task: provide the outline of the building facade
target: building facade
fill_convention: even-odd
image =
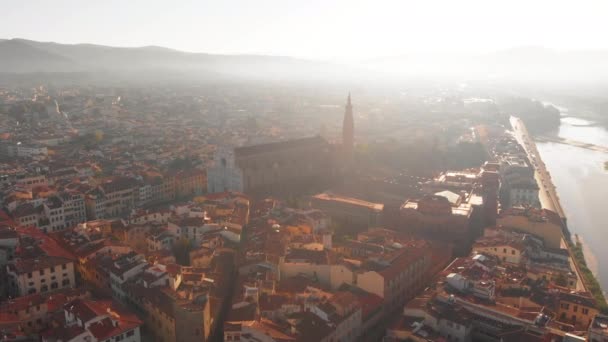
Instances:
[[[312,137],[259,145],[241,147],[233,149],[221,148],[217,151],[214,160],[214,165],[207,170],[208,191],[212,193],[230,191],[250,193],[263,192],[279,192],[321,182],[327,179],[327,174],[331,172],[331,159],[330,146],[322,137]]]
[[[71,288],[75,286],[75,279],[74,264],[71,260],[60,257],[47,256],[37,259],[19,259],[12,262],[7,266],[8,284],[9,293],[13,296],[21,296],[38,293],[45,293],[64,288]]]

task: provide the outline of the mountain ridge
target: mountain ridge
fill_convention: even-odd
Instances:
[[[484,53],[473,54],[432,52],[380,57],[349,65],[277,55],[233,54],[216,54],[200,52],[187,52],[160,46],[118,47],[86,43],[70,44],[37,41],[19,38],[9,39],[0,39],[0,73],[102,72],[169,73],[184,74],[200,77],[215,75],[232,78],[237,77],[248,79],[294,80],[298,79],[320,81],[375,79],[382,77],[393,79],[401,79],[413,76],[486,79],[499,79],[523,81],[564,81],[575,80],[580,81],[608,79],[608,50],[560,50],[538,46],[524,46]]]
[[[212,72],[231,76],[280,78],[287,77],[300,77],[314,75],[324,76],[346,72],[330,62],[320,62],[283,56],[240,54],[234,55],[185,52],[168,48],[156,46],[130,47],[117,47],[84,43],[78,44],[64,44],[52,42],[44,42],[15,38],[16,39],[0,40],[0,72],[12,73],[59,72],[134,71],[168,71],[202,73]]]

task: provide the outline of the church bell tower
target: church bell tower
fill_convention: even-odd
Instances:
[[[353,111],[351,101],[351,96],[349,92],[347,100],[343,122],[342,139],[342,145],[344,157],[346,162],[350,164],[353,160],[354,156],[354,124]]]

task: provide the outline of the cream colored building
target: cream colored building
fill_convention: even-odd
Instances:
[[[512,208],[505,211],[501,212],[497,219],[497,226],[501,227],[514,229],[518,231],[535,235],[543,239],[545,247],[557,249],[561,248],[561,242],[563,235],[561,222],[557,214],[545,209],[540,210],[534,209]]]
[[[38,259],[26,259],[16,260],[10,263],[7,268],[9,292],[13,296],[21,296],[38,293],[45,293],[64,288],[71,288],[75,286],[75,280],[74,265],[73,261],[65,258],[52,256],[45,256]]]
[[[504,243],[499,243],[490,245],[477,243],[473,245],[473,252],[491,255],[497,257],[504,262],[516,264],[520,264],[524,255],[525,249],[523,245]]]

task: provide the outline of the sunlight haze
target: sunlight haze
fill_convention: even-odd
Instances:
[[[603,49],[608,47],[605,34],[608,30],[608,3],[604,1],[485,1],[481,0],[449,1],[434,0],[430,1],[290,1],[274,0],[252,1],[119,1],[114,0],[93,2],[63,0],[53,1],[3,1],[0,5],[3,16],[0,26],[3,38],[21,38],[72,44],[92,42],[112,46],[132,46],[153,45],[193,52],[283,55],[319,59],[353,61],[425,51],[487,52],[521,46],[540,46],[558,49]]]

